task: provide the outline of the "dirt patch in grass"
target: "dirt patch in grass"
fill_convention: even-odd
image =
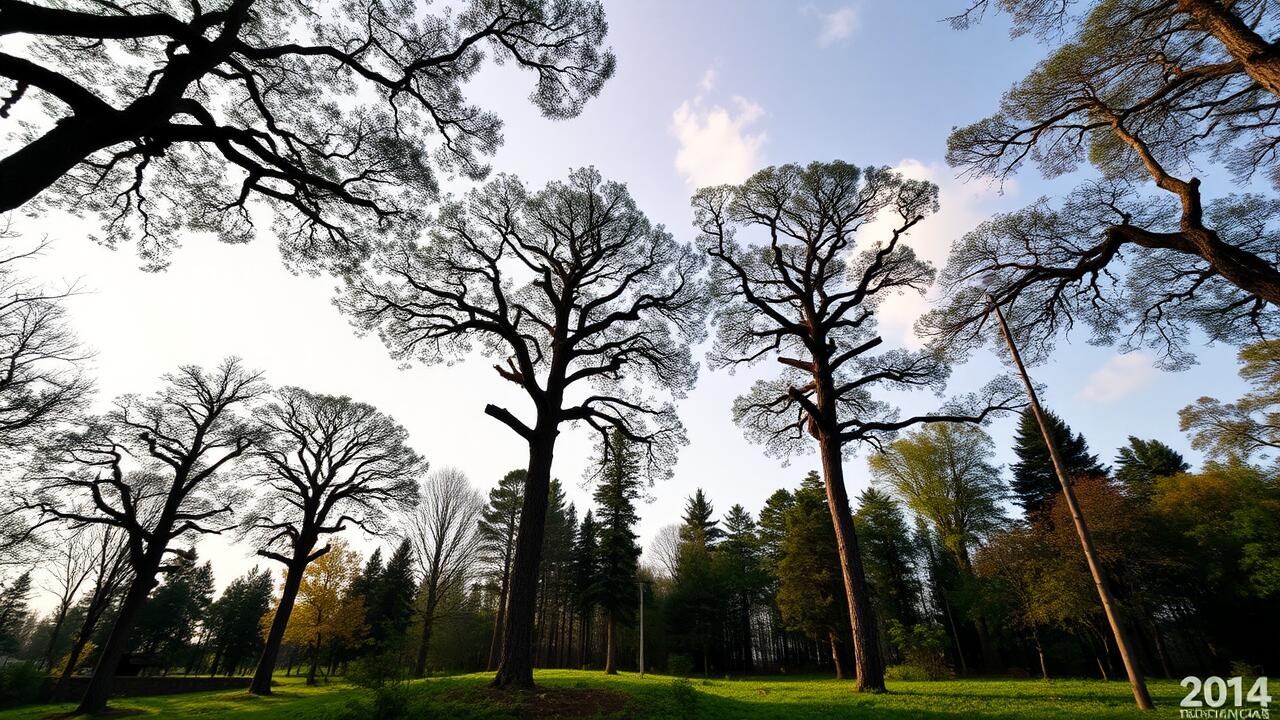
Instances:
[[[467,703],[483,703],[509,710],[521,718],[575,718],[611,716],[621,714],[633,699],[629,694],[611,689],[586,688],[541,687],[529,690],[499,689],[485,687],[453,690],[443,694],[441,698],[450,702]]]

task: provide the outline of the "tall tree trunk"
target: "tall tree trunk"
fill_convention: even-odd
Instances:
[[[882,662],[876,630],[876,625],[843,476],[842,455],[839,441],[832,429],[818,432],[828,504],[835,531],[852,631],[857,692],[883,692],[885,688]]]
[[[43,667],[46,672],[51,672],[55,658],[54,657],[57,641],[68,612],[69,603],[64,602],[59,605],[55,619],[50,632],[50,638],[43,657]]]
[[[426,676],[426,666],[437,602],[436,597],[436,589],[433,584],[428,587],[423,616],[423,627],[417,654],[415,666],[415,677],[422,678]]]
[[[616,675],[615,658],[616,653],[615,642],[615,626],[616,620],[613,612],[607,613],[606,639],[606,643],[605,674]]]
[[[265,642],[249,691],[257,695],[271,695],[271,684],[280,649],[288,623],[305,571],[305,559],[310,550],[301,555],[301,563],[296,552],[294,562],[288,566],[280,600]]]
[[[1038,657],[1040,667],[1042,674],[1042,679],[1048,680],[1047,664],[1042,644],[1037,632],[1033,631],[1033,638]]]
[[[146,553],[136,569],[134,578],[120,605],[118,615],[107,640],[104,644],[96,667],[75,713],[80,714],[100,713],[106,708],[115,674],[128,646],[130,636],[151,591],[156,585],[156,577],[165,548],[159,547]]]
[[[316,681],[320,657],[320,651],[321,639],[318,634],[312,646],[311,660],[306,680],[307,686],[313,686],[317,684]]]
[[[743,668],[744,672],[748,674],[752,673],[754,669],[751,625],[750,618],[750,605],[747,593],[743,592],[741,597],[740,620],[742,636]]]
[[[552,460],[556,429],[536,431],[529,443],[530,457],[514,557],[509,585],[506,616],[502,634],[501,656],[492,686],[497,687],[533,687],[533,640],[539,567],[545,528]]]
[[[831,657],[835,672],[835,678],[840,681],[845,679],[843,664],[840,657],[837,637],[834,631],[829,631],[828,635]]]

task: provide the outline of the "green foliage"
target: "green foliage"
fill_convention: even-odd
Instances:
[[[873,604],[879,621],[895,620],[910,625],[918,621],[918,602],[922,590],[917,575],[920,551],[913,542],[901,508],[893,498],[873,487],[867,487],[859,497],[859,508],[854,517],[867,579],[871,587]]]
[[[693,661],[691,657],[685,654],[678,653],[674,653],[668,656],[667,665],[667,669],[668,673],[674,676],[686,678],[693,674],[694,666]]]
[[[687,541],[698,542],[709,547],[715,545],[723,536],[723,532],[714,516],[715,512],[712,504],[706,497],[702,489],[697,487],[694,494],[688,498],[683,516],[682,537]]]
[[[1225,403],[1210,397],[1201,397],[1194,404],[1179,410],[1180,428],[1191,435],[1192,447],[1205,453],[1211,459],[1227,463],[1248,461],[1253,457],[1280,450],[1280,340],[1269,340],[1249,345],[1239,351],[1240,375],[1250,386],[1250,391],[1234,403]]]
[[[816,472],[810,472],[794,494],[794,504],[785,513],[786,528],[782,543],[782,557],[778,567],[779,587],[776,601],[787,628],[801,631],[815,640],[825,640],[831,632],[843,638],[847,633],[848,615],[834,529],[822,482]]]
[[[598,543],[596,550],[596,570],[591,587],[591,593],[598,605],[615,617],[630,618],[638,599],[635,591],[637,564],[640,552],[633,529],[639,519],[634,504],[641,494],[641,480],[634,455],[635,451],[620,431],[614,430],[608,440],[607,465],[594,494],[594,499],[597,505]]]
[[[273,582],[270,572],[255,567],[247,574],[232,581],[210,608],[207,624],[210,632],[210,644],[220,661],[220,667],[210,668],[215,673],[220,671],[230,674],[244,661],[250,659],[260,651],[263,644],[261,625],[264,616],[272,608]]]
[[[29,613],[27,604],[32,591],[30,570],[21,574],[8,584],[0,587],[0,653],[9,654],[17,650],[21,642],[21,634]]]
[[[0,708],[10,707],[35,702],[38,698],[45,680],[45,674],[36,668],[35,664],[30,662],[13,662],[0,666]]]
[[[671,681],[670,689],[672,702],[675,711],[672,716],[688,720],[698,717],[698,707],[699,693],[687,677],[679,677]]]
[[[1142,499],[1149,498],[1156,478],[1172,476],[1189,470],[1190,466],[1180,454],[1167,445],[1157,440],[1144,440],[1129,435],[1128,445],[1120,449],[1116,458],[1114,474],[1115,479],[1123,483],[1131,496]]]
[[[358,585],[364,599],[365,621],[369,629],[370,652],[381,653],[400,648],[404,643],[413,613],[413,603],[417,587],[414,576],[412,550],[408,539],[401,541],[382,568],[372,557]]]
[[[149,663],[161,668],[169,667],[179,660],[178,654],[190,640],[199,624],[207,619],[213,595],[213,577],[210,563],[197,564],[196,550],[190,549],[175,557],[161,584],[151,594],[130,637],[132,648],[147,657]]]
[[[945,628],[935,623],[924,623],[907,626],[892,620],[886,625],[891,640],[906,656],[907,661],[899,672],[916,675],[913,677],[902,677],[898,679],[939,680],[953,676],[946,663],[945,654],[948,643]]]
[[[1061,489],[1041,429],[1030,409],[1022,411],[1016,431],[1014,452],[1018,460],[1012,466],[1011,488],[1016,496],[1016,501],[1028,515],[1044,512]],[[1067,474],[1072,478],[1105,476],[1107,471],[1089,451],[1087,443],[1082,434],[1076,433],[1055,413],[1045,410],[1045,420]]]

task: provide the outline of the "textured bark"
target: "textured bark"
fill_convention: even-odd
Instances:
[[[251,693],[259,695],[270,695],[272,678],[287,625],[305,572],[306,562],[299,563],[296,561],[288,567],[280,601],[272,621],[250,688]],[[305,561],[306,554],[302,556]]]
[[[828,637],[831,656],[835,672],[835,679],[840,680],[844,680],[845,676],[843,664],[840,657],[838,642],[835,632],[829,632]]]
[[[148,552],[135,571],[135,576],[121,604],[116,621],[99,657],[98,663],[77,709],[78,714],[101,713],[106,707],[115,673],[128,647],[129,636],[137,622],[151,590],[156,584],[155,578],[161,563],[163,548],[157,548]]]

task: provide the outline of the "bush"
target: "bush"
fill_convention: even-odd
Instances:
[[[671,697],[674,708],[673,717],[689,720],[697,717],[697,709],[699,698],[699,693],[687,678],[677,678],[671,682]]]
[[[37,702],[45,681],[45,675],[29,662],[15,662],[0,666],[0,707],[8,707]]]
[[[667,667],[669,674],[679,677],[688,678],[693,672],[694,665],[691,657],[683,654],[671,654],[668,658],[667,663]]]
[[[373,691],[372,701],[353,700],[347,703],[339,716],[343,720],[401,720],[409,717],[409,690],[404,683],[405,677],[402,665],[394,654],[381,654],[355,661],[347,677],[353,684]]]
[[[906,659],[906,663],[886,669],[886,677],[897,680],[938,680],[952,677],[953,673],[946,664],[945,653],[947,642],[945,631],[940,625],[929,623],[905,626],[896,621],[889,621],[888,632],[891,640],[901,651]],[[898,676],[890,676],[891,669]]]

